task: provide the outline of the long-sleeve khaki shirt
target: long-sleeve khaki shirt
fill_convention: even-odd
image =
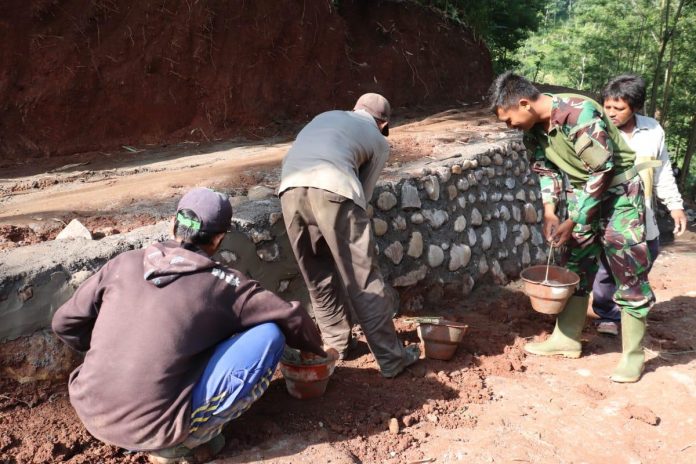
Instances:
[[[323,189],[350,199],[357,205],[364,209],[371,198],[377,180],[389,156],[389,144],[381,133],[373,117],[363,110],[351,111],[336,111],[321,113],[302,129],[283,161],[279,195],[289,188],[300,187],[311,187]]]

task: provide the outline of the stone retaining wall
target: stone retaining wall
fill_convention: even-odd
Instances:
[[[110,259],[122,252],[132,249],[140,248],[167,236],[168,230],[167,222],[145,227],[126,234],[110,236],[98,241],[80,238],[50,241],[0,252],[0,342],[26,335],[49,326],[52,315],[72,294],[78,286]]]
[[[387,282],[401,294],[399,307],[393,309],[410,312],[418,311],[424,298],[436,303],[445,291],[467,295],[479,279],[489,277],[496,283],[502,284],[519,275],[520,270],[533,262],[541,262],[546,258],[541,231],[542,208],[537,179],[530,172],[521,143],[513,140],[496,144],[478,145],[466,148],[448,146],[439,153],[444,160],[417,163],[387,177],[378,183],[367,213],[372,219],[380,267]],[[235,210],[236,230],[228,235],[217,258],[258,280],[267,288],[278,293],[286,299],[301,298],[309,310],[304,283],[296,266],[287,238],[277,197],[240,204]]]
[[[522,267],[545,259],[540,223],[542,219],[541,203],[536,177],[530,173],[521,143],[515,139],[490,144],[462,145],[449,144],[438,148],[434,158],[388,170],[376,189],[368,212],[372,218],[380,266],[387,282],[398,291],[395,310],[419,313],[424,302],[436,302],[447,292],[466,296],[479,280],[489,278],[500,284],[517,277]],[[95,241],[80,239],[47,242],[0,253],[0,342],[14,339],[48,327],[53,313],[74,291],[76,287],[110,258],[123,251],[144,246],[167,236],[169,225],[163,223],[126,234]],[[287,300],[300,299],[311,312],[304,284],[289,246],[278,199],[269,198],[235,204],[234,230],[226,237],[216,258],[260,281],[264,287],[277,293]],[[7,366],[7,360],[0,359],[0,366]],[[49,364],[41,357],[42,366]],[[40,345],[45,346],[45,334]],[[24,378],[32,377],[24,371]]]
[[[395,288],[404,290],[416,286],[418,291],[400,292],[415,297],[401,302],[401,310],[417,310],[423,295],[436,302],[444,289],[466,295],[477,281],[488,276],[500,285],[517,276],[522,268],[546,258],[541,230],[542,205],[536,176],[530,173],[522,144],[515,140],[483,147],[477,145],[478,150],[446,147],[451,153],[446,160],[432,163],[394,179],[383,181],[376,190],[371,210],[382,270],[386,278]]]

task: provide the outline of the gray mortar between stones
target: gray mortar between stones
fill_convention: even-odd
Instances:
[[[466,296],[480,279],[491,279],[499,285],[517,277],[522,268],[546,259],[541,229],[541,198],[536,177],[530,172],[522,144],[514,137],[492,143],[469,145],[449,144],[437,148],[432,159],[422,159],[386,173],[376,187],[368,212],[374,224],[378,262],[394,300],[394,311],[417,313],[427,304],[436,304],[446,292]],[[0,252],[0,343],[49,328],[53,312],[72,295],[76,287],[116,254],[166,239],[169,234],[169,222],[161,223],[97,241],[81,239],[52,241]],[[270,197],[235,205],[233,229],[226,237],[215,259],[246,274],[287,300],[300,300],[311,314],[306,288],[289,245],[278,198]],[[419,234],[423,244],[417,247]]]

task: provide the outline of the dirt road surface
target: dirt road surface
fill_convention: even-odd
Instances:
[[[664,248],[650,277],[659,300],[649,317],[647,370],[638,384],[616,385],[607,379],[619,358],[621,339],[598,335],[589,322],[583,334],[583,357],[574,359],[527,357],[521,348],[527,340],[544,337],[553,329],[553,318],[533,312],[517,281],[505,287],[480,286],[463,299],[424,309],[424,314],[443,315],[467,323],[470,328],[453,361],[422,360],[396,379],[382,379],[362,337],[358,357],[339,365],[323,398],[302,401],[290,398],[278,373],[267,392],[250,410],[224,430],[228,443],[216,463],[607,463],[696,463],[696,281],[691,273],[696,267],[696,233],[692,230]],[[123,229],[167,215],[178,193],[193,185],[215,185],[242,196],[250,185],[277,183],[279,161],[286,146],[280,142],[256,146],[184,147],[153,152],[144,160],[131,153],[64,159],[56,167],[87,162],[91,163],[51,173],[30,171],[34,167],[22,166],[0,185],[4,192],[0,216],[3,226],[32,231],[15,241],[6,233],[6,246],[17,246],[41,239],[42,224],[78,217]],[[98,443],[84,430],[70,405],[64,382],[21,384],[0,377],[0,462],[15,463],[145,463],[147,457]],[[466,118],[451,114],[405,125],[394,131],[391,170],[415,156],[427,156],[445,129],[459,138],[494,138],[498,132],[483,113],[472,113]],[[418,343],[415,327],[401,317],[395,320],[401,338],[407,343]],[[392,417],[400,424],[397,434],[389,431]]]
[[[204,145],[194,142],[185,142],[175,146],[154,148],[129,146],[116,153],[95,152],[45,160],[40,165],[33,160],[4,169],[0,184],[0,249],[8,248],[53,239],[70,219],[78,218],[97,237],[130,230],[169,216],[178,197],[192,186],[207,186],[224,191],[234,196],[243,197],[251,186],[264,185],[274,188],[278,185],[282,158],[290,146],[291,137],[287,136],[259,143],[225,142]],[[500,126],[484,108],[467,110],[452,110],[416,118],[403,114],[404,119],[391,132],[389,140],[392,147],[392,153],[386,171],[394,171],[410,160],[430,156],[435,146],[455,139],[461,143],[493,141],[502,135]]]

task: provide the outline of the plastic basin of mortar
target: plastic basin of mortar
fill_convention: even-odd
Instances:
[[[548,281],[546,281],[547,269],[547,265],[537,265],[526,268],[522,271],[520,276],[524,283],[524,291],[529,296],[533,309],[540,313],[549,314],[558,314],[563,310],[568,300],[573,294],[580,279],[576,273],[559,266],[548,266]]]
[[[424,345],[425,356],[432,359],[445,360],[451,359],[454,355],[468,327],[467,325],[456,322],[443,320],[436,323],[421,323],[418,328],[418,334]]]
[[[330,377],[334,372],[336,361],[325,358],[306,360],[299,359],[299,352],[287,350],[279,364],[280,369],[285,381],[288,392],[291,396],[300,399],[314,398],[323,395],[327,387]]]

